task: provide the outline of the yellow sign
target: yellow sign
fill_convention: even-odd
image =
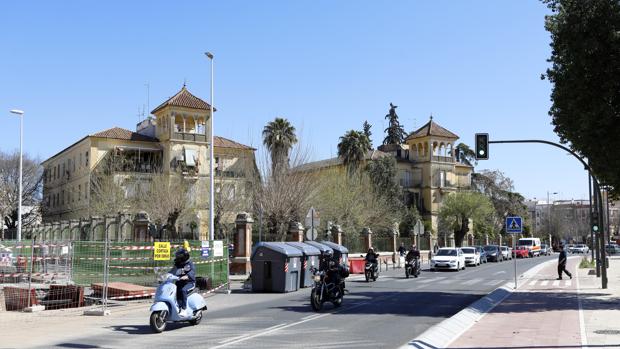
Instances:
[[[155,242],[154,245],[154,260],[170,260],[170,242]]]

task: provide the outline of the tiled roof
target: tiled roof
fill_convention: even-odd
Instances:
[[[91,137],[110,138],[115,139],[136,141],[153,142],[158,142],[159,140],[155,138],[144,135],[125,129],[119,127],[116,127],[106,130],[90,135]]]
[[[343,164],[342,158],[338,157],[327,159],[303,164],[294,168],[295,171],[305,171],[318,169],[336,166]],[[366,153],[364,159],[367,160],[376,160],[385,157],[391,157],[391,155],[387,153],[377,150],[371,150]]]
[[[157,107],[151,112],[153,114],[163,108],[167,106],[177,106],[195,109],[206,110],[210,110],[210,105],[206,102],[190,93],[184,85],[181,90],[176,94],[168,99]]]
[[[457,135],[435,123],[431,117],[430,121],[426,124],[417,130],[411,133],[406,139],[407,140],[411,139],[424,137],[429,136],[435,136],[456,139],[460,138]]]
[[[239,143],[228,139],[223,137],[215,136],[215,134],[213,138],[214,146],[217,147],[226,148],[247,149],[252,150],[256,150],[256,149]]]

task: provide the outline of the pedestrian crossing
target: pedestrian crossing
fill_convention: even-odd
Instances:
[[[528,286],[537,287],[535,286],[542,287],[548,286],[555,287],[571,287],[573,284],[573,280],[569,279],[561,280],[545,280],[535,279],[537,280],[532,280],[527,284]]]

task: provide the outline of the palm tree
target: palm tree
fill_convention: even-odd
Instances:
[[[289,165],[289,152],[293,145],[298,141],[295,134],[295,127],[291,125],[287,119],[276,117],[274,121],[269,122],[263,129],[263,143],[270,152],[272,164],[272,174],[276,173],[276,169],[287,169]]]
[[[343,161],[348,170],[354,172],[360,165],[364,159],[366,153],[370,147],[369,139],[363,132],[352,130],[350,130],[340,137],[340,141],[338,145],[338,155]]]

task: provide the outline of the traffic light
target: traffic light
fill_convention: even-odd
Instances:
[[[487,160],[489,157],[488,149],[489,141],[489,137],[487,133],[479,133],[475,134],[475,150],[476,156],[475,156],[477,160]]]

